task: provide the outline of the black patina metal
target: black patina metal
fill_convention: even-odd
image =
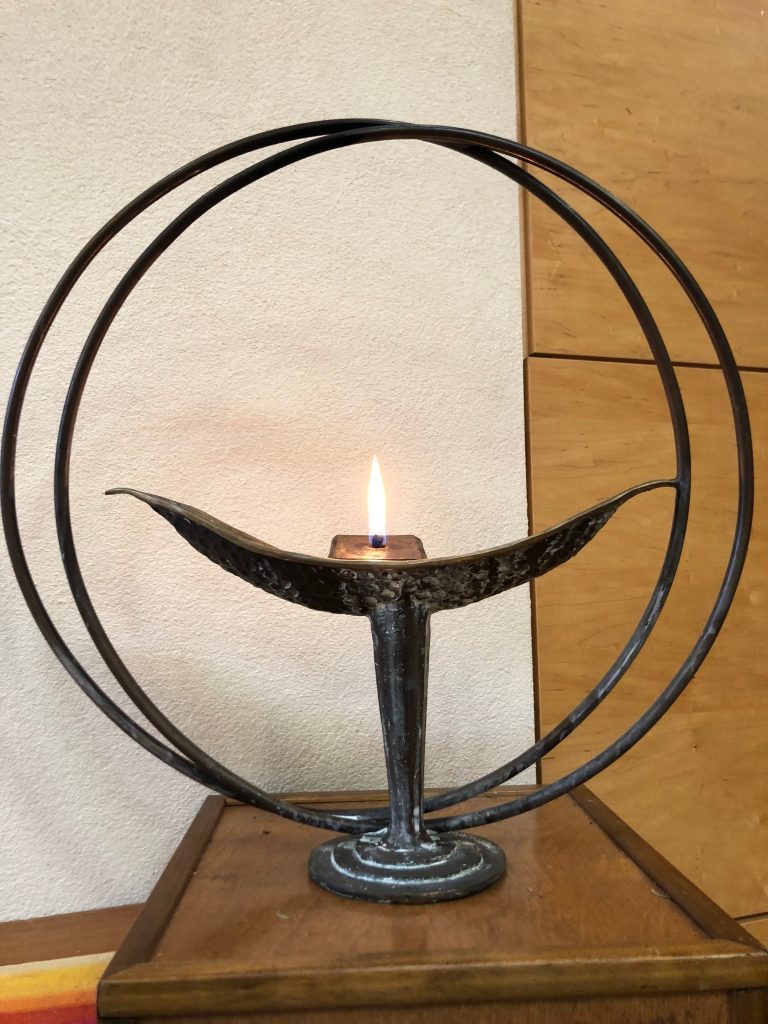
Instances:
[[[64,565],[76,603],[96,645],[116,679],[150,722],[194,763],[204,766],[219,786],[229,785],[238,796],[262,806],[270,803],[268,795],[219,764],[176,729],[154,705],[112,649],[91,602],[77,562],[69,515],[67,475],[77,409],[92,361],[113,317],[131,290],[158,255],[199,216],[237,187],[243,187],[240,173],[205,195],[174,221],[139,258],[112,295],[89,336],[75,372],[63,412],[54,485],[58,529]],[[658,364],[670,408],[677,446],[678,488],[670,542],[655,590],[644,613],[623,651],[595,689],[567,719],[538,742],[538,747],[553,746],[556,729],[566,734],[597,705],[621,677],[638,652],[663,605],[681,552],[688,507],[689,477],[687,430],[676,379],[658,330],[644,302],[623,267],[591,227],[552,192],[523,171],[492,153],[473,147],[466,152],[520,182],[567,220],[592,248],[616,280],[641,325]],[[483,792],[510,766],[503,766],[499,770],[443,796],[445,807],[474,792]],[[349,831],[365,830],[364,819],[377,819],[374,811],[368,815],[347,814]],[[536,755],[536,744],[514,762],[530,764]],[[293,810],[281,802],[271,801],[277,812],[293,818]],[[275,169],[272,157],[254,167]],[[327,827],[339,827],[339,814],[327,820]],[[292,152],[310,155],[306,144]],[[314,814],[315,823],[320,824],[322,816]],[[302,808],[300,821],[306,820]]]
[[[68,474],[76,416],[89,371],[106,332],[125,299],[157,257],[202,214],[236,191],[284,166],[331,149],[390,139],[415,139],[433,143],[481,161],[521,185],[547,205],[582,237],[616,281],[642,328],[658,368],[669,407],[677,453],[674,512],[668,547],[657,584],[633,633],[611,668],[574,710],[527,751],[479,779],[425,802],[426,811],[447,807],[514,777],[566,737],[616,686],[634,660],[658,618],[670,588],[683,545],[690,496],[690,455],[684,409],[673,366],[646,303],[616,256],[588,223],[543,183],[505,157],[519,158],[576,186],[628,225],[669,268],[704,324],[722,369],[733,413],[739,472],[739,501],[733,541],[723,579],[703,631],[666,688],[630,729],[595,757],[561,779],[521,798],[482,810],[430,820],[429,829],[440,832],[469,828],[516,814],[543,803],[588,780],[632,747],[660,718],[684,689],[711,648],[733,599],[746,554],[753,504],[753,479],[751,441],[746,403],[737,367],[717,317],[694,278],[669,246],[636,214],[592,180],[562,162],[523,145],[481,133],[460,129],[359,119],[292,126],[244,139],[213,151],[166,177],[129,204],[86,245],[54,290],[40,316],[22,356],[7,408],[0,471],[2,514],[11,561],[23,593],[38,626],[62,664],[87,695],[128,735],[172,767],[219,791],[308,824],[351,833],[365,832],[390,817],[390,810],[322,813],[280,801],[237,776],[195,745],[165,717],[131,675],[110,642],[92,604],[78,564],[70,520]],[[171,223],[134,263],[106,304],[86,342],[70,385],[61,421],[54,483],[57,527],[65,570],[76,604],[103,659],[136,707],[172,746],[167,746],[124,712],[89,675],[57,631],[32,578],[21,541],[15,501],[15,467],[18,430],[24,399],[37,356],[56,315],[80,276],[102,248],[133,219],[168,192],[206,170],[235,157],[264,147],[312,138],[241,171],[206,193]]]
[[[369,617],[372,631],[378,695],[390,798],[387,827],[381,830],[323,844],[310,858],[310,876],[322,886],[341,895],[385,902],[417,903],[459,898],[480,891],[500,879],[505,867],[505,854],[492,842],[455,831],[427,831],[423,816],[424,745],[426,725],[430,617],[434,612],[466,606],[523,584],[559,566],[579,552],[629,498],[661,486],[676,486],[674,481],[652,481],[630,489],[547,530],[504,547],[451,558],[426,558],[419,538],[403,538],[403,558],[342,558],[334,557],[336,542],[328,559],[282,551],[185,504],[130,489],[113,489],[110,494],[127,493],[145,502],[169,522],[192,547],[229,572],[275,597],[319,611]]]
[[[547,530],[508,545],[467,555],[399,561],[391,560],[323,558],[284,551],[252,537],[187,504],[127,488],[114,488],[106,494],[129,494],[145,502],[169,522],[198,551],[229,572],[276,597],[319,611],[353,615],[369,615],[374,608],[393,603],[420,602],[432,612],[466,606],[529,582],[569,560],[591,540],[625,502],[637,494],[661,487],[676,487],[675,480],[655,480],[633,487]]]
[[[423,816],[424,765],[429,651],[430,608],[419,600],[399,600],[379,604],[367,612],[372,632],[378,697],[390,799],[390,816],[385,828],[356,837],[346,837],[326,842],[312,852],[309,865],[310,877],[326,889],[345,896],[380,902],[419,903],[457,899],[485,889],[503,875],[506,863],[504,852],[493,842],[457,832],[438,833],[428,829]]]

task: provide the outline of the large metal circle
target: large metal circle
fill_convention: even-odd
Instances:
[[[726,572],[704,632],[664,692],[626,733],[600,754],[570,774],[528,796],[478,812],[430,821],[430,827],[441,829],[468,828],[515,814],[548,801],[591,777],[629,749],[659,719],[690,680],[712,644],[732,600],[746,552],[752,503],[751,445],[746,405],[736,365],[716,316],[693,277],[669,247],[640,218],[593,181],[559,161],[517,143],[466,130],[408,125],[376,121],[331,121],[291,127],[255,136],[216,150],[170,175],[132,202],[94,237],[67,271],[47,303],[24,351],[8,407],[2,457],[2,511],[12,564],[32,614],[51,647],[78,684],[116,724],[156,756],[206,785],[292,819],[338,831],[363,832],[382,816],[371,811],[322,814],[277,800],[230,772],[192,744],[155,707],[119,659],[96,615],[78,567],[69,515],[68,474],[75,417],[90,366],[117,311],[148,267],[196,218],[239,189],[284,166],[334,148],[386,139],[419,139],[457,150],[496,168],[544,201],[584,238],[615,279],[643,328],[661,375],[675,433],[678,466],[677,499],[668,549],[657,585],[635,631],[609,672],[572,713],[523,755],[486,776],[427,804],[427,809],[445,806],[507,780],[561,741],[613,688],[637,655],[664,604],[682,550],[690,489],[690,463],[684,410],[672,364],[647,306],[619,261],[593,229],[545,185],[498,154],[519,158],[554,174],[588,194],[630,226],[669,267],[702,319],[719,359],[731,400],[739,457],[740,490],[736,532]],[[87,675],[57,632],[31,578],[19,536],[14,489],[16,438],[23,401],[38,352],[63,301],[98,251],[121,229],[156,200],[191,177],[223,161],[263,147],[315,135],[326,135],[275,155],[236,174],[193,203],[162,232],[128,271],[101,312],[79,359],[64,409],[58,445],[55,482],[57,522],[66,573],[79,609],[100,653],[136,706],[189,760],[167,747],[130,718]]]
[[[166,229],[138,259],[108,301],[87,340],[71,383],[61,423],[54,489],[57,511],[57,524],[65,569],[75,601],[100,653],[124,690],[161,734],[201,768],[207,771],[216,785],[227,787],[240,798],[291,816],[289,807],[276,801],[208,755],[176,728],[150,700],[113,648],[92,605],[78,565],[70,521],[67,478],[77,411],[89,370],[110,325],[125,299],[155,259],[198,217],[238,189],[288,163],[313,155],[319,145],[329,149],[328,141],[319,140],[278,155],[233,176],[192,205]],[[666,598],[682,547],[688,506],[689,472],[687,428],[674,373],[655,323],[633,283],[603,241],[584,224],[580,225],[571,211],[570,219],[612,272],[638,318],[660,368],[670,404],[678,453],[679,486],[672,533],[665,563],[652,598],[627,647],[603,680],[570,716],[538,744],[541,749],[558,742],[611,691],[642,646]],[[512,777],[507,765],[496,771],[426,805],[428,810],[451,804]],[[504,173],[519,178],[525,173],[491,152],[481,158]],[[379,814],[356,812],[342,817],[366,829]],[[540,753],[533,747],[511,764],[532,763]],[[531,178],[530,190],[545,189]],[[331,813],[336,828],[340,819]],[[548,201],[557,207],[550,192]]]
[[[642,646],[664,603],[682,547],[689,489],[689,473],[687,429],[674,374],[656,325],[634,284],[603,241],[567,207],[542,184],[496,154],[474,149],[469,154],[522,183],[564,216],[587,241],[610,270],[636,314],[665,378],[678,448],[678,498],[668,552],[655,591],[628,644],[601,681],[571,715],[520,757],[478,780],[426,802],[427,811],[447,806],[506,781],[556,744],[589,714],[619,681]],[[92,604],[77,562],[70,520],[67,477],[77,411],[88,373],[108,328],[128,294],[158,255],[179,236],[178,218],[134,264],[108,302],[87,341],[72,380],[64,410],[58,446],[55,488],[58,529],[65,569],[75,601],[100,653],[123,689],[160,733],[196,764],[210,774],[212,783],[258,806],[279,806],[262,791],[205,753],[170,722],[144,692],[117,654],[103,629]],[[254,172],[262,176],[276,168],[269,159],[229,179],[183,213],[191,216],[180,230],[237,189],[249,183]],[[373,820],[386,816],[387,810],[343,813],[344,819],[369,826]],[[290,813],[287,807],[280,805],[280,813]],[[305,147],[296,147],[297,156]]]

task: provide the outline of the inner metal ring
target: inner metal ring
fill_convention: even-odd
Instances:
[[[66,479],[77,410],[92,362],[111,323],[133,287],[162,252],[196,219],[235,191],[287,164],[333,147],[334,139],[309,142],[239,172],[188,207],[141,255],[112,294],[89,336],[74,374],[63,413],[57,456],[55,492],[60,543],[66,572],[78,607],[100,653],[124,690],[157,729],[196,764],[207,771],[219,786],[225,785],[240,798],[263,807],[268,795],[209,756],[178,730],[148,698],[112,646],[89,599],[77,561],[71,527]],[[627,657],[619,659],[612,677],[610,671],[598,695],[585,698],[580,709],[583,716],[590,712],[618,681],[641,648],[669,590],[683,542],[689,487],[689,469],[684,412],[672,369],[659,332],[639,293],[608,247],[585,226],[578,225],[579,232],[597,250],[621,285],[645,332],[660,367],[669,371],[665,384],[674,424],[678,453],[678,472],[682,482],[679,492],[668,557],[648,609],[646,622],[642,619],[629,644]],[[479,793],[497,784],[498,771],[444,796],[441,807],[465,798],[469,789]],[[351,825],[365,829],[379,816],[356,812],[341,815]],[[540,742],[543,747],[571,731],[579,718],[573,718]],[[512,165],[490,153],[494,165],[506,172]],[[538,749],[522,755],[531,764],[538,754]],[[288,810],[280,801],[280,813]],[[516,176],[526,174],[515,168]]]

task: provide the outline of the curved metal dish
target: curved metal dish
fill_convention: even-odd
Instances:
[[[196,508],[174,500],[128,488],[111,488],[106,494],[129,494],[144,502],[166,519],[191,546],[227,571],[276,597],[317,610],[339,614],[366,615],[381,605],[402,602],[420,602],[432,612],[469,605],[528,582],[561,565],[578,553],[604,526],[623,503],[638,494],[661,487],[676,487],[675,480],[653,480],[634,486],[542,532],[507,545],[465,555],[404,561],[347,560],[319,557],[285,551],[249,535]]]

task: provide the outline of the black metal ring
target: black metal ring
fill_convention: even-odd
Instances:
[[[23,357],[9,407],[3,456],[3,514],[11,550],[15,532],[18,537],[12,489],[15,448],[15,430],[18,426],[20,408],[15,407],[17,398],[22,399],[35,358],[52,319],[74,283],[99,249],[130,220],[167,191],[205,169],[226,159],[265,145],[271,145],[323,131],[345,132],[352,128],[361,130],[355,133],[358,137],[340,141],[338,137],[332,140],[330,145],[323,145],[317,150],[314,143],[305,144],[304,148],[311,147],[313,152],[358,142],[373,141],[377,138],[395,138],[416,137],[431,141],[467,152],[467,139],[472,147],[476,145],[500,150],[514,156],[521,156],[528,161],[570,181],[599,201],[632,227],[669,266],[700,313],[710,333],[716,350],[720,356],[732,401],[740,455],[740,472],[742,487],[740,513],[734,546],[725,579],[711,616],[711,624],[717,629],[732,596],[741,566],[748,528],[748,512],[751,505],[751,480],[749,450],[749,428],[736,368],[732,358],[728,361],[730,352],[714,315],[688,272],[659,238],[630,211],[593,182],[557,161],[519,145],[479,134],[452,129],[420,128],[416,126],[386,125],[381,122],[332,122],[293,127],[268,133],[238,142],[203,157],[165,179],[149,190],[127,207],[89,243],[62,280],[43,311]],[[10,551],[20,583],[36,620],[57,654],[68,669],[82,685],[73,669],[82,669],[74,660],[50,621],[31,580],[19,542],[18,549]],[[146,738],[156,747],[151,751],[168,762],[171,757],[181,762],[181,770],[202,782],[204,773],[194,772],[194,767],[170,751],[125,716],[127,721],[117,722],[131,735],[131,726],[143,737],[137,741],[148,747],[141,739]],[[349,823],[313,820],[316,816],[306,813],[304,808],[286,807],[289,816],[309,823],[346,831],[360,831],[364,823],[358,822],[353,829]],[[440,820],[437,827],[453,827],[459,821],[462,828],[492,820],[485,813],[475,816],[471,822],[468,817]],[[615,744],[601,755],[564,779],[542,790],[542,794],[548,789],[559,786],[562,792],[568,791],[564,787],[577,773],[588,771],[600,759],[613,752]],[[673,683],[679,680],[679,676],[690,668],[689,661],[698,659],[692,673],[703,658],[711,644],[711,639],[706,647],[696,646]],[[85,681],[93,691],[89,696],[108,699],[89,678],[85,677]],[[505,806],[506,813],[516,813],[527,808],[521,805],[521,800]],[[646,725],[643,716],[633,728],[637,730]],[[658,700],[647,713],[651,715],[657,707]],[[102,708],[115,720],[110,708]],[[652,719],[657,721],[666,706]],[[60,643],[58,651],[52,639]],[[625,741],[631,730],[618,742]],[[579,778],[571,785],[575,785],[584,780]],[[553,791],[548,799],[560,794]],[[39,618],[35,612],[41,610],[43,615]],[[6,516],[10,501],[10,517]],[[7,448],[10,437],[12,449]],[[280,807],[277,813],[285,813]],[[12,529],[8,530],[9,518]],[[660,700],[669,692],[669,687]],[[723,359],[723,345],[726,355]],[[11,491],[7,489],[10,480]],[[372,129],[372,124],[380,127]],[[22,571],[18,572],[19,564]],[[740,420],[740,410],[743,414]]]
[[[122,304],[149,267],[194,221],[234,192],[277,169],[338,145],[339,136],[331,140],[315,140],[271,157],[232,176],[193,203],[157,237],[131,267],[108,300],[87,339],[71,381],[62,417],[57,455],[54,490],[60,546],[70,588],[95,645],[123,689],[153,726],[215,782],[243,800],[291,817],[290,805],[274,799],[218,762],[187,738],[151,701],[114,650],[91,603],[78,565],[72,532],[68,495],[68,471],[77,412],[90,368],[112,322]],[[642,646],[666,598],[682,548],[687,517],[690,469],[684,411],[671,364],[652,316],[626,271],[600,237],[572,210],[568,219],[598,253],[626,296],[645,333],[664,380],[675,431],[680,483],[667,558],[652,598],[628,646],[628,657],[618,659],[614,668],[568,720],[511,764],[526,766],[561,739],[592,711],[623,675]],[[425,806],[427,812],[484,791],[512,776],[507,765]],[[496,155],[473,149],[468,155],[483,155],[485,162],[547,197],[549,205],[558,210],[563,204],[548,188]],[[387,814],[386,807],[377,813],[328,811],[324,816],[303,808],[302,812],[315,813],[315,825],[323,821],[338,829],[340,818],[357,829],[365,829]]]

